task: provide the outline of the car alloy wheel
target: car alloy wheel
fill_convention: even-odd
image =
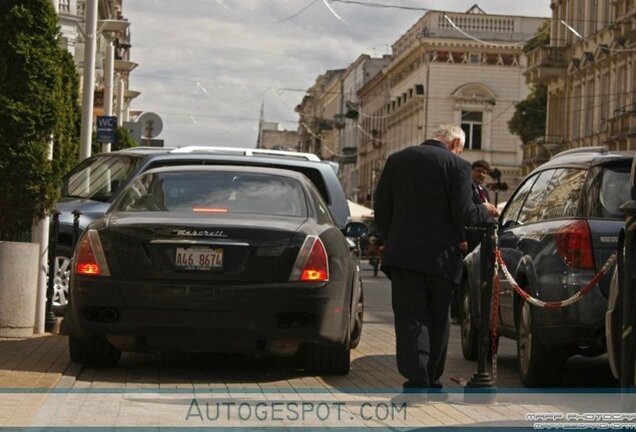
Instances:
[[[364,299],[362,287],[362,282],[360,282],[360,291],[359,298],[354,308],[354,323],[350,338],[350,348],[355,348],[359,345],[361,337],[363,324],[364,310]]]
[[[561,383],[565,369],[567,358],[565,351],[555,348],[548,349],[541,343],[536,330],[536,326],[534,322],[532,307],[528,302],[523,301],[519,309],[517,320],[517,356],[518,368],[521,380],[526,387],[556,387]]]
[[[527,375],[530,368],[532,357],[533,334],[531,330],[532,322],[530,304],[524,301],[521,307],[518,328],[517,344],[518,348],[517,350],[519,370],[522,375]]]
[[[54,259],[54,277],[52,301],[52,308],[54,313],[63,315],[68,303],[68,296],[70,281],[70,277],[72,261],[71,262],[72,251],[68,246],[60,245],[56,250],[56,255]]]

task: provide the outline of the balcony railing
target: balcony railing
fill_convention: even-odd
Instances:
[[[560,136],[541,136],[529,143],[523,145],[524,163],[530,163],[539,164],[548,160],[549,158],[560,150],[565,142],[564,137]]]
[[[609,134],[611,138],[615,138],[636,135],[636,106],[630,106],[625,110],[616,114],[616,115],[609,120]]]
[[[59,0],[58,5],[59,12],[69,14],[71,11],[71,1],[69,0]]]
[[[566,47],[541,47],[531,51],[528,55],[528,66],[525,74],[527,82],[544,83],[555,77],[557,77],[563,74],[566,66]]]
[[[528,55],[528,67],[553,67],[564,68],[566,64],[566,59],[565,57],[566,47],[542,47],[531,51]]]

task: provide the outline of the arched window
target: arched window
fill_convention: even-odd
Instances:
[[[465,150],[480,150],[489,148],[490,144],[490,129],[492,107],[495,105],[495,95],[488,87],[482,84],[473,82],[465,84],[457,88],[450,96],[454,101],[455,122],[460,124],[466,135]]]

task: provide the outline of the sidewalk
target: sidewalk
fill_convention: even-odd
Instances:
[[[66,336],[45,333],[29,339],[0,339],[0,388],[52,388],[58,383],[71,364],[70,358],[68,353]]]
[[[66,336],[47,333],[27,339],[0,339],[0,405],[0,427],[6,427],[27,426],[45,404],[48,396],[46,390],[54,388],[72,368],[68,353]],[[26,389],[38,389],[38,393],[28,393]]]
[[[274,427],[309,427],[313,429],[326,429],[346,427],[388,430],[405,430],[424,426],[440,428],[533,428],[536,424],[554,428],[556,420],[568,427],[576,419],[587,427],[603,425],[607,429],[636,427],[636,413],[629,419],[565,418],[568,413],[634,413],[621,409],[622,395],[605,389],[550,389],[539,392],[516,388],[499,387],[495,403],[485,403],[486,396],[478,403],[467,403],[462,388],[449,385],[449,401],[424,402],[416,395],[396,398],[402,379],[397,372],[392,352],[394,341],[390,326],[371,320],[365,324],[365,334],[359,347],[352,352],[352,371],[346,376],[313,376],[292,368],[280,370],[262,359],[247,360],[246,365],[202,358],[125,354],[118,369],[84,368],[70,362],[66,336],[48,334],[20,340],[0,339],[0,428],[8,428],[167,427],[183,428]],[[219,419],[219,407],[227,409]],[[460,367],[452,364],[448,365],[453,371]]]

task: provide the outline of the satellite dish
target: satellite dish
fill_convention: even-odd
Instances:
[[[156,137],[161,133],[163,125],[161,118],[157,114],[150,112],[146,112],[139,117],[138,121],[141,125],[141,136],[147,139],[151,139]]]

